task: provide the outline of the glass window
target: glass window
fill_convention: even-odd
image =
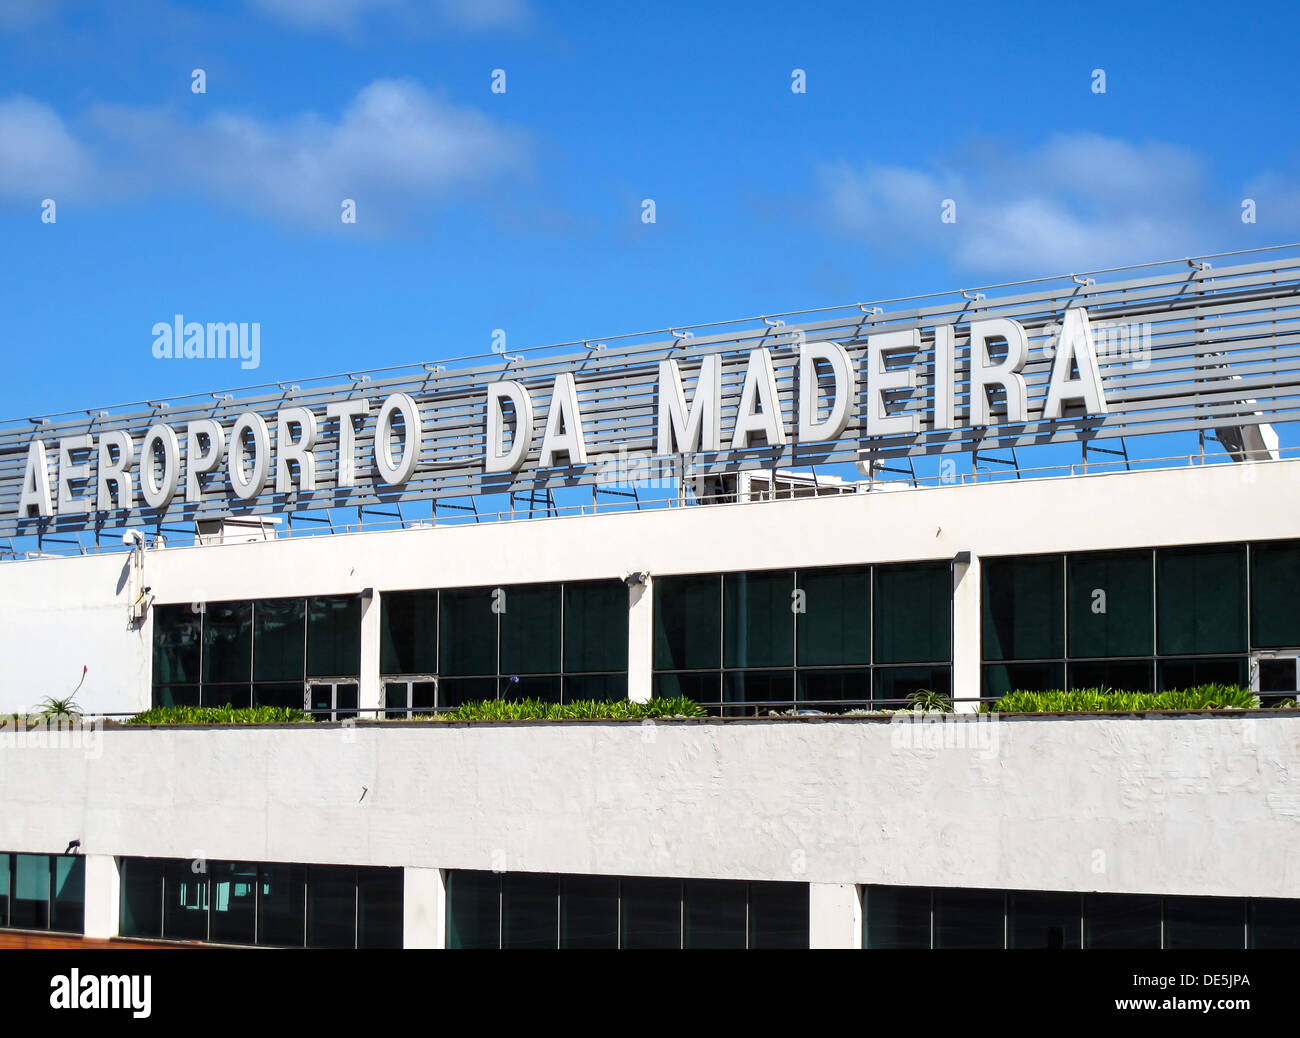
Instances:
[[[986,665],[983,669],[983,697],[999,697],[1011,691],[1048,691],[1059,690],[1064,687],[1064,665],[1059,663],[1018,663]]]
[[[564,669],[566,673],[581,672],[627,672],[629,591],[621,580],[564,585]]]
[[[617,878],[592,876],[564,876],[560,882],[560,925],[559,944],[561,948],[594,949],[615,949],[618,945],[619,898]]]
[[[721,664],[722,616],[721,601],[721,579],[718,575],[657,577],[653,583],[654,607],[654,666],[660,670],[677,670],[719,668]]]
[[[931,892],[928,888],[911,887],[868,886],[863,889],[865,921],[865,946],[870,949],[931,949]]]
[[[6,927],[10,925],[9,918],[10,865],[11,855],[0,852],[0,927]]]
[[[315,597],[307,600],[307,672],[309,676],[343,676],[359,674],[360,669],[360,648],[361,602],[358,596]]]
[[[304,703],[304,684],[300,678],[297,682],[258,683],[253,686],[253,705],[297,709],[302,710]]]
[[[204,941],[208,939],[208,874],[204,871],[195,871],[198,862],[182,861],[168,861],[164,867],[165,891],[163,913],[163,937],[173,940]]]
[[[803,592],[804,613],[796,614],[797,640],[797,661],[800,666],[842,666],[870,664],[870,567],[863,566],[798,571],[796,575],[797,590]]]
[[[214,942],[244,945],[255,944],[255,916],[258,870],[256,864],[232,862],[214,862],[209,865],[211,884],[211,917],[210,940]]]
[[[657,698],[675,698],[679,696],[685,696],[703,704],[719,704],[721,700],[721,676],[719,672],[707,673],[656,673],[653,678],[654,694]]]
[[[871,695],[871,672],[868,668],[848,669],[835,668],[831,669],[798,670],[797,675],[797,697],[799,702],[815,709],[834,709],[837,704],[843,702],[868,702]]]
[[[499,697],[508,700],[534,699],[549,703],[561,703],[563,680],[560,674],[542,675],[523,675],[510,674],[502,677],[499,683]]]
[[[500,945],[500,876],[490,872],[456,870],[447,872],[447,943],[449,948],[484,948],[497,949]]]
[[[783,570],[724,574],[724,659],[726,667],[776,667],[793,665],[794,607],[794,571]]]
[[[541,875],[522,873],[508,873],[503,876],[501,901],[502,907],[502,948],[555,949],[558,944],[558,878],[554,875]]]
[[[51,879],[50,874],[50,860],[48,855],[14,854],[12,858],[13,864],[13,898],[11,906],[11,926],[20,929],[45,930],[49,928],[50,921],[49,916]]]
[[[1113,657],[1151,655],[1154,650],[1153,556],[1151,550],[1072,555],[1068,560],[1069,582],[1069,653],[1071,657]]]
[[[251,704],[251,687],[248,683],[234,684],[205,683],[200,688],[200,705],[204,707],[225,707],[248,708]]]
[[[1087,894],[1084,898],[1085,947],[1092,949],[1156,949],[1161,947],[1161,898],[1152,895],[1110,894]]]
[[[1174,655],[1240,652],[1246,650],[1246,574],[1244,545],[1161,549],[1157,550],[1159,654]]]
[[[260,600],[253,603],[253,677],[255,681],[302,681],[304,676],[305,644],[305,603],[303,599]]]
[[[307,866],[307,946],[314,948],[354,948],[356,936],[356,869],[343,866],[314,866]]]
[[[120,864],[120,906],[119,933],[126,937],[161,938],[162,932],[163,862],[155,859],[123,858]]]
[[[399,718],[406,715],[408,705],[408,684],[404,682],[386,682],[384,686],[384,704],[386,708],[385,716],[389,719]]]
[[[1004,894],[1000,891],[949,889],[934,891],[934,931],[936,948],[1002,949],[1005,945]]]
[[[1300,586],[1300,541],[1255,543],[1250,546],[1251,632],[1251,646],[1260,648],[1300,647],[1300,610],[1296,605],[1297,590]]]
[[[1009,892],[1007,899],[1008,909],[1007,931],[1009,948],[1062,949],[1076,949],[1080,948],[1082,908],[1081,897],[1075,893],[1050,893],[1030,891]]]
[[[403,944],[403,920],[404,874],[401,868],[358,868],[357,948],[401,948]]]
[[[465,703],[496,699],[498,695],[497,679],[493,677],[480,678],[440,679],[438,683],[439,706],[446,708],[453,708]]]
[[[258,879],[259,885],[257,939],[259,945],[281,947],[303,947],[305,940],[305,894],[306,870],[304,866],[287,864],[264,864],[259,867]]]
[[[810,943],[809,928],[809,885],[805,883],[756,882],[749,884],[749,932],[748,947],[752,949],[807,949]]]
[[[988,660],[1021,660],[1058,658],[1064,656],[1064,604],[1062,555],[1034,557],[985,559],[981,565],[983,659]]]
[[[1152,659],[1136,660],[1070,661],[1068,668],[1068,684],[1071,689],[1108,688],[1128,692],[1153,692],[1154,669]]]
[[[201,643],[201,613],[195,612],[190,604],[154,606],[152,610],[153,622],[153,659],[152,680],[154,685],[188,684],[200,681]]]
[[[53,857],[54,884],[50,926],[53,931],[80,933],[84,931],[85,859],[79,856],[60,856]]]
[[[498,614],[493,606],[501,599],[490,588],[446,590],[440,593],[440,675],[497,675],[497,646]]]
[[[621,931],[621,947],[626,949],[649,948],[682,948],[681,923],[681,882],[675,879],[623,879],[621,886],[622,911],[620,923]]]
[[[248,682],[251,676],[252,644],[252,603],[248,601],[207,603],[203,616],[203,682]]]
[[[1264,949],[1291,949],[1300,948],[1300,900],[1264,899],[1252,899],[1249,904],[1249,947]]]
[[[683,947],[689,949],[745,949],[747,940],[747,884],[741,881],[719,880],[687,880],[684,884],[683,923]]]
[[[188,706],[200,706],[200,685],[191,686],[155,686],[153,690],[152,703],[154,707]]]
[[[381,672],[385,674],[433,674],[437,672],[438,591],[428,590],[385,592],[381,599]]]
[[[947,695],[951,695],[951,666],[924,667],[903,666],[899,667],[878,667],[874,669],[872,699],[877,702],[904,700],[914,692],[925,690]],[[895,702],[893,706],[897,707],[903,704]]]
[[[1159,660],[1157,668],[1160,690],[1186,689],[1208,684],[1226,684],[1244,687],[1248,686],[1248,662],[1246,656],[1222,658],[1172,659]]]
[[[874,569],[874,653],[876,663],[943,662],[951,659],[951,618],[952,580],[951,563],[937,563],[879,566]]]
[[[1245,927],[1244,904],[1243,899],[1229,898],[1166,897],[1164,901],[1165,949],[1220,949],[1245,947]]]
[[[779,707],[792,704],[794,699],[794,670],[770,671],[747,671],[740,670],[724,672],[724,703],[771,703]],[[737,713],[745,712],[743,707],[737,707]]]
[[[561,670],[561,589],[559,585],[536,585],[504,588],[499,600],[500,622],[500,671],[503,676],[514,675],[557,673]]]
[[[437,703],[437,682],[413,682],[411,686],[411,709],[413,714],[431,714],[435,711]]]
[[[627,699],[627,675],[625,671],[613,674],[566,674],[563,683],[563,701],[569,703],[580,700],[615,701]]]

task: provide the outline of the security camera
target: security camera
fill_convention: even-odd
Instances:
[[[630,588],[638,585],[642,585],[646,583],[648,575],[645,571],[629,571],[623,573],[621,578],[625,584]]]
[[[142,534],[137,530],[127,530],[122,537],[122,543],[127,546],[138,545],[143,546],[144,540]]]

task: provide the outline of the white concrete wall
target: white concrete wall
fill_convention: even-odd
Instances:
[[[1300,897],[1300,715],[1247,717],[960,720],[916,726],[871,719],[670,722],[648,725],[601,722],[105,731],[97,752],[0,746],[0,850],[56,853],[78,838],[84,853],[519,871],[797,881]],[[420,923],[412,938],[435,940],[436,919]]]
[[[969,550],[975,563],[957,591],[955,695],[978,696],[978,560],[979,556],[1300,537],[1300,460],[939,487],[904,492],[647,511],[166,549],[145,553],[143,581],[163,603],[412,589],[609,578],[640,569],[660,574],[941,559]],[[80,700],[90,710],[126,712],[149,705],[149,628],[128,630],[123,579],[126,555],[0,563],[0,711],[22,709],[44,696],[71,690],[85,663],[91,670]],[[630,654],[630,690],[635,696],[647,691],[648,644]],[[641,597],[631,609],[632,637],[649,638],[649,602]],[[377,702],[378,675],[363,674],[363,698]],[[377,630],[368,627],[366,660],[377,660]]]

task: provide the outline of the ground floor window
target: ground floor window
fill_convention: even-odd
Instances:
[[[883,886],[863,887],[864,947],[871,949],[927,949],[931,948],[1148,949],[1300,948],[1300,900],[1221,897],[1186,897],[1151,894],[1119,894]]]
[[[389,868],[172,859],[122,858],[120,864],[120,936],[277,947],[368,948],[401,948],[403,939],[403,869]]]
[[[807,948],[809,944],[809,886],[800,883],[699,880],[492,872],[457,870],[447,872],[447,939],[449,948],[753,948]]]
[[[85,891],[84,858],[71,855],[0,853],[0,928],[76,933],[84,933],[84,909]]]

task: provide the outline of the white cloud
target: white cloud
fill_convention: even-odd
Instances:
[[[249,0],[251,5],[266,15],[300,29],[352,32],[371,17],[394,19],[408,25],[429,21],[470,29],[516,28],[524,25],[531,19],[531,9],[525,0]]]
[[[369,85],[333,120],[309,113],[278,124],[226,112],[201,122],[188,122],[171,110],[99,105],[88,114],[80,142],[52,109],[22,98],[0,103],[0,195],[25,196],[35,192],[108,193],[190,192],[291,224],[337,229],[342,199],[356,200],[359,229],[375,233],[421,222],[437,204],[481,191],[487,185],[525,167],[530,144],[521,132],[495,122],[476,110],[452,105],[407,80],[380,80]]]
[[[1238,244],[1237,211],[1212,194],[1202,162],[1191,152],[1163,143],[1136,144],[1092,134],[1057,135],[1028,152],[984,148],[934,169],[836,163],[819,170],[822,211],[839,231],[884,249],[940,254],[958,271],[1009,276],[1083,270],[1210,251]],[[956,224],[940,221],[943,199],[956,202]]]
[[[72,135],[59,115],[48,106],[23,96],[0,101],[0,195],[26,199],[34,197],[39,198],[93,186],[92,170],[93,160],[87,151]]]

